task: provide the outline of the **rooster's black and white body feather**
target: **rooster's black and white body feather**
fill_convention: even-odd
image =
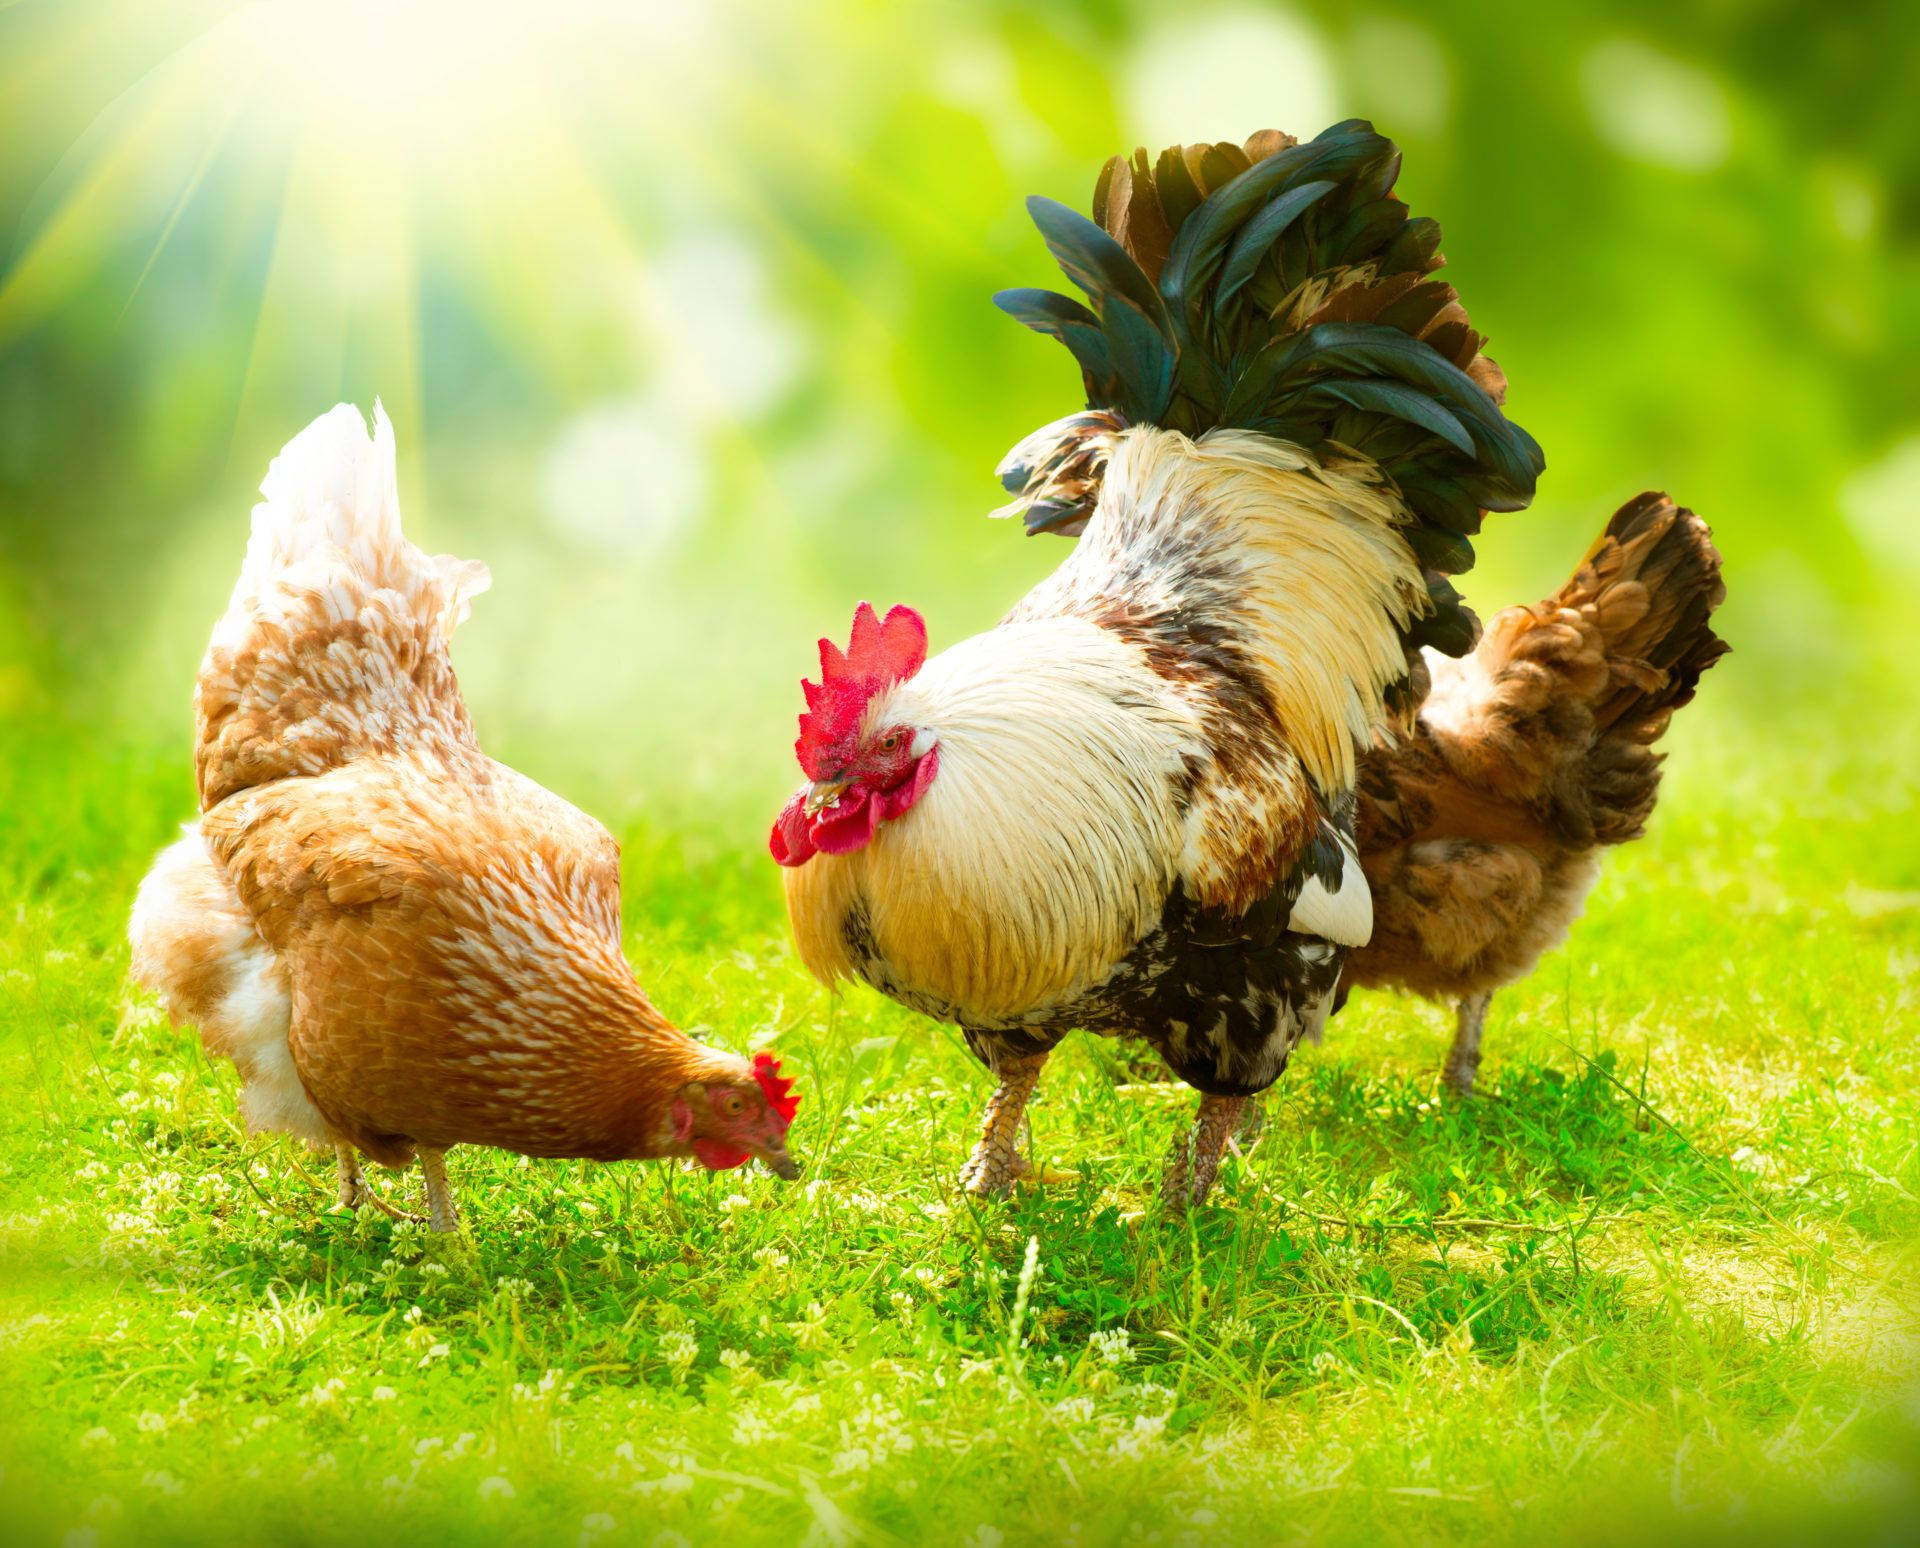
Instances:
[[[1034,201],[1036,223],[1095,309],[1038,291],[1008,292],[1001,305],[1068,344],[1081,364],[1091,407],[1026,439],[1002,470],[1030,529],[1077,533],[1075,550],[995,628],[925,660],[925,625],[904,607],[882,621],[863,606],[847,653],[825,643],[798,751],[811,782],[783,813],[773,836],[802,958],[822,978],[856,977],[934,1018],[956,1023],[1002,1083],[967,1181],[986,1190],[1007,1183],[1019,1110],[1048,1051],[1071,1028],[1147,1039],[1204,1098],[1200,1123],[1170,1182],[1177,1198],[1203,1196],[1237,1105],[1278,1078],[1294,1045],[1324,1022],[1348,950],[1368,940],[1373,913],[1352,840],[1356,754],[1383,724],[1414,645],[1465,648],[1473,629],[1441,571],[1465,568],[1480,509],[1524,505],[1539,465],[1537,448],[1499,413],[1476,335],[1445,336],[1466,369],[1426,339],[1453,292],[1425,279],[1437,241],[1389,193],[1399,158],[1390,143],[1355,123],[1299,147],[1279,137],[1168,154],[1152,174],[1117,161],[1101,182],[1106,231],[1057,205]]]

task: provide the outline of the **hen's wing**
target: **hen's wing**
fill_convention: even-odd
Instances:
[[[394,1135],[437,1144],[485,1141],[533,1153],[567,1153],[570,1124],[596,1112],[607,1093],[594,1090],[585,1053],[596,1038],[626,1037],[644,1016],[644,1000],[619,950],[618,852],[603,828],[525,778],[477,755],[449,770],[402,760],[363,759],[318,776],[285,780],[239,793],[202,819],[206,839],[262,935],[289,973],[294,1007],[288,1041],[303,1081],[328,1120],[379,1158]]]

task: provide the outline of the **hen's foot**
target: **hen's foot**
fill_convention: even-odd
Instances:
[[[1169,1213],[1180,1213],[1191,1205],[1203,1204],[1215,1181],[1223,1152],[1250,1101],[1247,1097],[1203,1095],[1192,1130],[1176,1140],[1163,1177],[1163,1204]]]
[[[1025,1110],[1048,1056],[1041,1054],[1004,1060],[996,1070],[997,1086],[985,1109],[982,1135],[958,1177],[963,1190],[979,1198],[1005,1198],[1016,1179],[1030,1174],[1032,1168],[1020,1154],[1018,1141]]]
[[[426,1222],[424,1216],[401,1209],[380,1196],[366,1179],[358,1153],[350,1144],[338,1143],[336,1147],[338,1191],[334,1212],[358,1213],[362,1207],[369,1204],[396,1222],[418,1224]]]
[[[419,1151],[428,1209],[427,1220],[430,1230],[436,1233],[453,1233],[459,1231],[459,1213],[445,1168],[445,1150],[423,1148]]]
[[[370,1196],[362,1171],[357,1151],[348,1143],[336,1143],[336,1153],[338,1184],[336,1210],[356,1213]]]
[[[1461,1096],[1473,1095],[1480,1059],[1482,1034],[1491,996],[1490,991],[1463,998],[1458,1006],[1456,1032],[1444,1069],[1444,1079]]]

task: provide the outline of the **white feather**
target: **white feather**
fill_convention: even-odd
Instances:
[[[467,616],[469,601],[491,584],[486,566],[442,556],[429,558],[407,540],[402,529],[397,486],[395,436],[383,407],[376,401],[371,438],[360,410],[344,402],[314,420],[275,456],[260,487],[265,500],[254,507],[248,552],[225,615],[215,627],[212,645],[231,649],[240,645],[261,621],[280,621],[291,608],[304,609],[301,593],[310,590],[324,595],[336,621],[353,617],[371,588],[391,588],[449,632]]]
[[[1299,933],[1317,936],[1342,946],[1357,947],[1369,942],[1373,926],[1372,894],[1356,853],[1343,834],[1339,836],[1343,855],[1342,876],[1337,890],[1330,891],[1318,878],[1309,878],[1289,914],[1288,929]]]

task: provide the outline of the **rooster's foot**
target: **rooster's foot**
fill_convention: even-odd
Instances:
[[[1178,1214],[1205,1201],[1216,1179],[1222,1155],[1249,1102],[1247,1097],[1204,1095],[1192,1130],[1177,1139],[1163,1177],[1162,1198],[1168,1214]]]
[[[997,1086],[987,1105],[981,1137],[959,1177],[961,1188],[977,1198],[1005,1198],[1017,1179],[1031,1174],[1031,1168],[1019,1152],[1019,1135],[1024,1121],[1025,1109],[1048,1056],[1041,1054],[1004,1058],[996,1068]]]
[[[1014,1184],[1033,1176],[1033,1167],[1016,1149],[1003,1156],[991,1151],[984,1141],[975,1150],[960,1172],[958,1181],[962,1189],[975,1197],[1001,1199],[1010,1196]]]

